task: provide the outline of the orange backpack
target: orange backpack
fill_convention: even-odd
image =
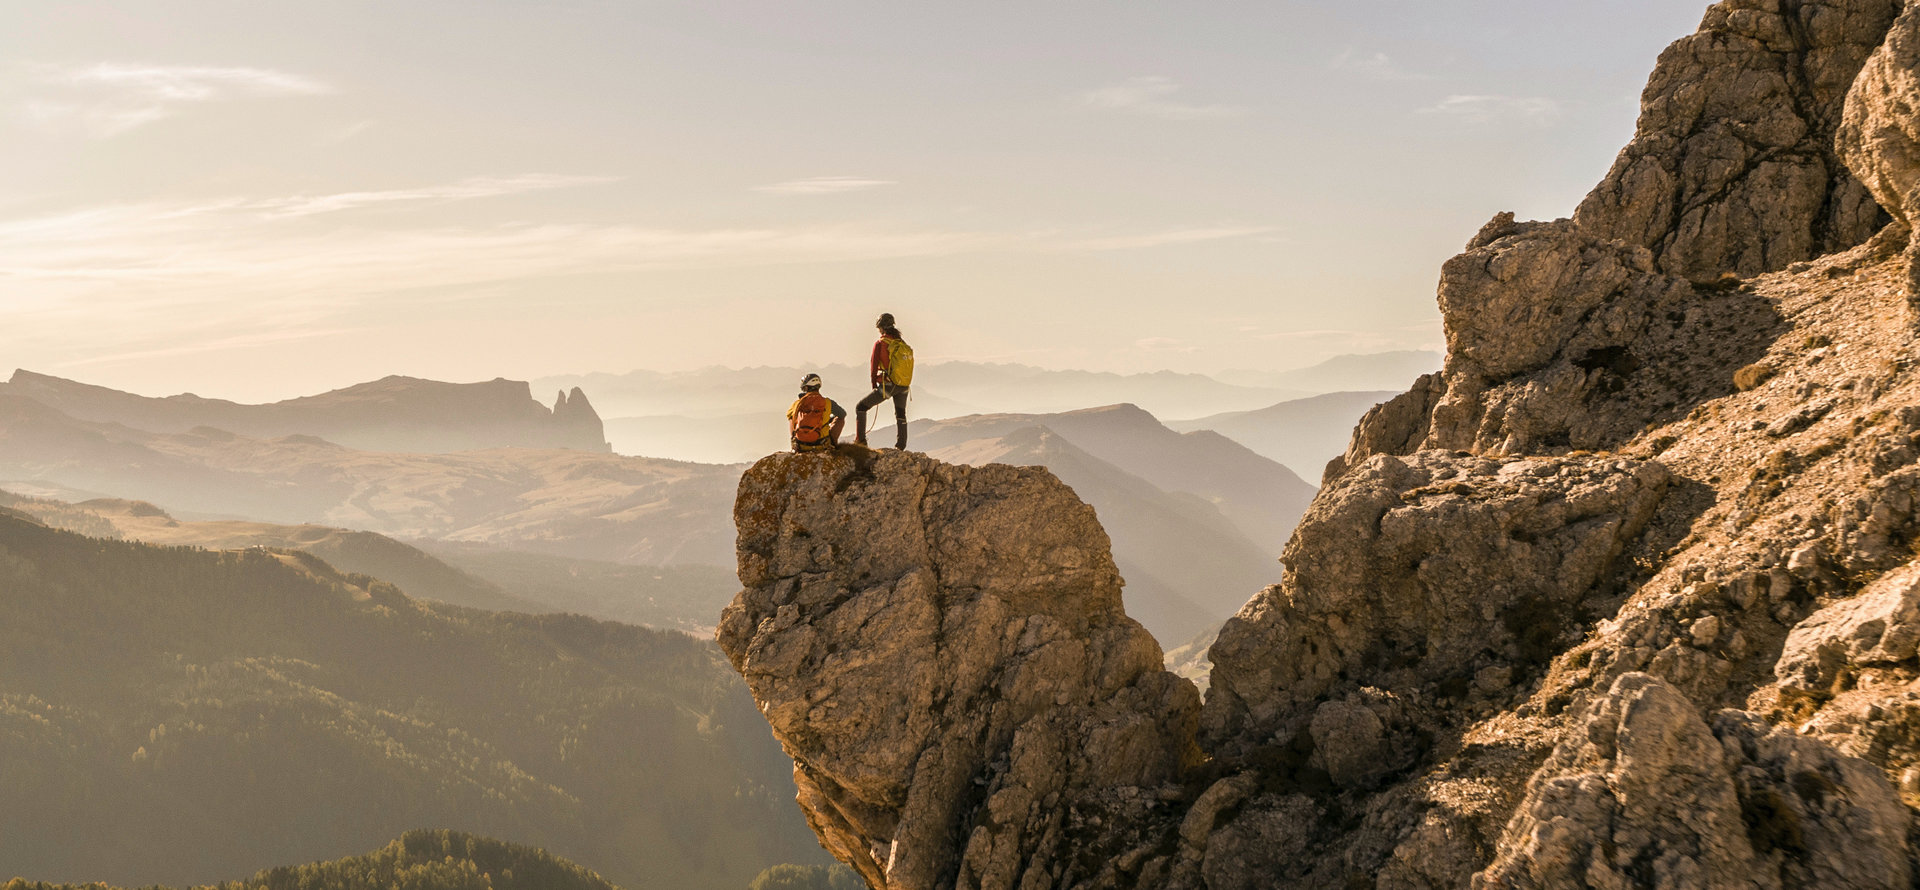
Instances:
[[[824,446],[828,441],[828,432],[831,424],[832,402],[818,393],[805,393],[799,398],[790,425],[791,440],[795,446],[812,448]]]

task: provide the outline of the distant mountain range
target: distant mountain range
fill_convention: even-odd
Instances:
[[[559,393],[551,409],[532,399],[529,383],[498,379],[482,383],[458,384],[394,376],[317,395],[260,405],[249,405],[188,394],[151,398],[17,369],[10,380],[0,384],[0,395],[25,397],[81,421],[119,424],[158,433],[183,433],[203,426],[258,438],[308,434],[355,449],[406,452],[446,452],[505,447],[562,448],[609,452],[600,417],[579,388]]]
[[[89,510],[114,536],[222,548],[261,546],[298,548],[442,602],[535,612],[561,610],[704,633],[734,587],[731,504],[741,468],[556,449],[498,449],[441,454],[363,451],[301,433],[263,439],[206,427],[167,433],[74,418],[15,391],[0,391],[0,483],[16,491],[91,503]],[[1165,641],[1174,644],[1216,624],[1256,590],[1277,578],[1276,558],[1314,489],[1286,467],[1214,431],[1175,432],[1139,406],[1125,404],[1049,414],[988,414],[914,423],[910,445],[946,459],[974,463],[995,461],[1048,466],[1096,506],[1113,537],[1116,559],[1129,581],[1128,607]],[[1351,420],[1281,422],[1283,435],[1309,434],[1342,444]]]
[[[179,521],[151,502],[101,498],[76,504],[22,497],[0,490],[0,506],[14,509],[50,526],[93,536],[137,541],[154,545],[189,546],[215,550],[266,548],[305,551],[344,571],[368,575],[395,584],[416,598],[480,608],[535,613],[563,610],[511,594],[501,587],[469,575],[416,548],[380,534],[318,525],[285,525],[239,520],[196,522]]]
[[[194,522],[177,520],[156,505],[140,501],[97,499],[76,504],[17,496],[0,489],[0,503],[48,525],[91,536],[226,550],[260,547],[306,551],[344,571],[372,576],[396,585],[413,597],[449,604],[533,614],[563,612],[710,637],[719,611],[739,589],[731,569],[706,565],[638,566],[518,551],[484,545],[418,540],[404,542],[374,533],[316,525],[286,525],[240,520]]]
[[[570,616],[528,616],[426,604],[373,577],[345,574],[306,553],[262,549],[216,552],[103,540],[52,529],[0,507],[0,864],[40,880],[189,884],[248,874],[267,864],[309,862],[371,849],[409,829],[435,825],[539,846],[626,885],[737,889],[773,863],[826,861],[793,808],[789,764],[713,644],[685,636]]]
[[[936,418],[988,412],[1055,413],[1101,404],[1134,403],[1161,417],[1194,417],[1234,410],[1248,410],[1309,393],[1292,389],[1236,386],[1203,375],[1169,372],[1130,374],[1045,369],[1015,364],[949,362],[921,364],[916,370],[910,416]],[[534,382],[543,387],[585,387],[592,391],[608,418],[678,416],[703,419],[755,414],[779,416],[793,396],[803,374],[821,373],[828,397],[851,403],[870,391],[865,366],[837,364],[811,368],[789,367],[717,368],[671,373],[645,371],[542,378]]]
[[[1417,377],[1440,370],[1443,360],[1442,353],[1428,350],[1407,350],[1376,353],[1339,355],[1310,366],[1282,372],[1231,370],[1215,375],[1220,380],[1236,385],[1301,390],[1303,394],[1361,390],[1389,390],[1397,394],[1406,390]]]
[[[1303,478],[1317,483],[1328,461],[1344,453],[1355,425],[1372,406],[1398,395],[1399,391],[1373,391],[1369,392],[1338,392],[1289,401],[1253,411],[1228,413],[1191,420],[1169,422],[1168,427],[1182,431],[1210,430],[1228,437],[1267,458],[1283,464]]]
[[[1124,595],[1129,613],[1170,646],[1225,621],[1254,592],[1278,579],[1277,555],[1315,490],[1285,468],[1211,432],[1177,434],[1134,405],[1123,405],[1048,415],[987,415],[914,423],[910,429],[910,445],[944,461],[969,464],[1000,463],[1046,466],[1094,507],[1112,541],[1115,558],[1127,583]]]
[[[1136,405],[1122,404],[1051,414],[994,414],[910,423],[909,446],[932,453],[970,439],[1001,437],[1021,428],[1043,427],[1059,434],[1084,451],[1167,492],[1185,492],[1215,508],[1261,550],[1277,554],[1313,496],[1315,487],[1282,466],[1210,430],[1180,434]]]
[[[153,433],[117,424],[79,421],[28,398],[0,393],[0,480],[58,486],[67,500],[102,495],[149,501],[191,518],[242,518],[289,524],[313,523],[379,532],[387,535],[488,543],[510,548],[618,562],[731,565],[733,557],[730,509],[738,469],[569,450],[498,449],[447,454],[417,454],[359,451],[303,434],[263,440],[205,427],[182,433]]]
[[[1127,374],[1045,369],[1026,365],[965,362],[925,363],[917,369],[909,418],[947,419],[976,413],[1052,414],[1111,404],[1134,404],[1160,418],[1191,419],[1259,409],[1315,394],[1344,390],[1404,390],[1413,377],[1439,366],[1436,352],[1393,352],[1337,357],[1312,367],[1273,374],[1234,372],[1213,376],[1167,372]],[[825,395],[850,406],[869,391],[865,366],[833,364],[816,367],[710,368],[685,372],[640,371],[547,377],[533,381],[541,389],[582,388],[591,392],[604,413],[606,436],[619,453],[716,463],[749,462],[787,445],[783,413],[804,373],[822,374]],[[883,428],[892,426],[890,409],[874,419]]]

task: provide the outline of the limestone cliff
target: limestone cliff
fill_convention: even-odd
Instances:
[[[1127,622],[1108,605],[1104,536],[1070,495],[1029,470],[948,468],[906,455],[767,458],[740,489],[742,593],[720,634],[797,763],[803,802],[825,840],[880,888],[1913,888],[1920,869],[1920,370],[1915,370],[1920,287],[1909,229],[1920,195],[1920,9],[1885,0],[1727,0],[1661,59],[1634,142],[1572,220],[1522,222],[1501,213],[1443,267],[1438,296],[1449,344],[1445,367],[1363,418],[1286,549],[1277,578],[1220,630],[1205,706],[1114,637]],[[1039,615],[1071,660],[1036,672],[1022,643]],[[876,527],[914,529],[911,547]]]

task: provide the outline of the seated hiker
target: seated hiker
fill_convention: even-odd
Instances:
[[[800,394],[787,411],[790,424],[790,439],[794,452],[824,451],[833,449],[844,426],[846,412],[844,408],[821,394],[822,379],[819,375],[811,373],[802,378]]]
[[[897,429],[895,448],[905,450],[907,442],[906,408],[914,363],[912,350],[901,336],[891,313],[882,313],[875,324],[881,335],[874,346],[870,359],[870,377],[874,390],[856,405],[856,444],[866,445],[867,412],[889,398],[893,400]]]

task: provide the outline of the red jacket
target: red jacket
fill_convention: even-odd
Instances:
[[[900,339],[883,335],[875,342],[870,359],[870,382],[876,389],[880,388],[887,378],[886,374],[890,361],[891,353],[887,341]]]

